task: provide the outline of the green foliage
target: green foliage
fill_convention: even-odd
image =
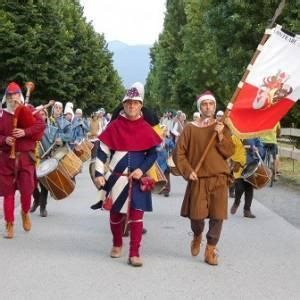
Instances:
[[[112,55],[108,50],[103,36],[96,33],[91,24],[88,24],[83,16],[82,8],[77,0],[47,0],[17,1],[8,0],[0,2],[0,42],[2,46],[0,50],[0,86],[4,89],[7,83],[13,80],[22,85],[27,81],[33,81],[36,85],[36,90],[32,96],[33,105],[53,99],[66,103],[68,101],[73,102],[75,107],[80,107],[89,113],[103,106],[111,110],[119,101],[123,93],[121,81],[112,65]]]

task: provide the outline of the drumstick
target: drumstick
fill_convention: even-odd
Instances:
[[[41,157],[42,160],[46,155],[48,155],[49,154],[56,144],[55,141],[49,148]]]

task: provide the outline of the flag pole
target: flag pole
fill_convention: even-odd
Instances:
[[[250,72],[251,67],[254,63],[259,55],[262,49],[262,48],[270,36],[272,32],[272,28],[274,25],[279,15],[281,14],[286,2],[285,0],[282,0],[278,6],[270,23],[267,27],[263,36],[250,62],[239,83],[228,104],[221,122],[224,122],[233,106],[233,104],[245,81],[247,77]],[[205,149],[200,159],[195,168],[195,173],[198,173],[207,155],[207,154],[211,147],[217,135],[217,132],[214,132]]]

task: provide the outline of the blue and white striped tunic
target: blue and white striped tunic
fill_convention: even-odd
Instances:
[[[95,166],[96,172],[96,177],[104,175],[106,183],[102,190],[106,191],[103,194],[104,197],[111,196],[113,202],[112,211],[125,213],[127,212],[129,197],[129,183],[128,174],[138,168],[142,170],[144,174],[151,168],[157,157],[156,146],[144,151],[115,151],[111,150],[102,142],[100,142],[100,147],[98,148]],[[152,211],[152,205],[151,192],[143,192],[140,188],[140,184],[138,180],[133,180],[132,183],[131,204],[131,208],[146,211]],[[106,164],[107,160],[109,163],[107,168]]]

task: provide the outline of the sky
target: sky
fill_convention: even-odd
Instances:
[[[81,5],[84,7],[84,15],[87,19],[87,22],[91,20],[96,32],[103,33],[107,42],[118,40],[130,45],[145,44],[153,44],[158,38],[159,33],[162,31],[165,8],[165,0],[80,0]]]

